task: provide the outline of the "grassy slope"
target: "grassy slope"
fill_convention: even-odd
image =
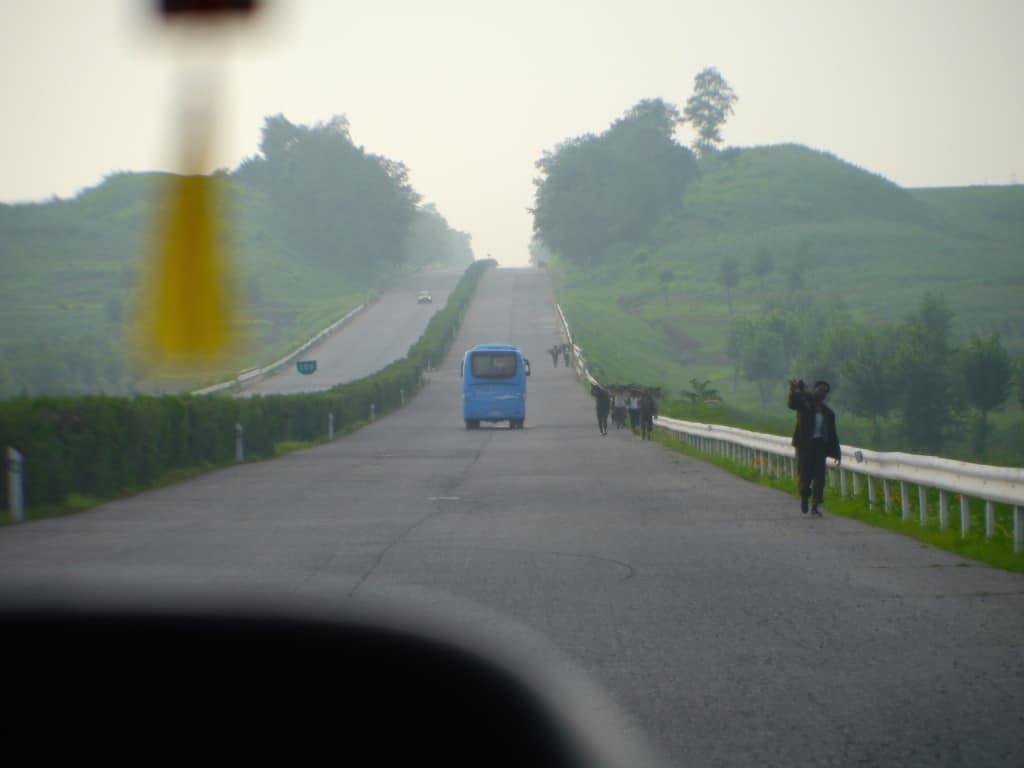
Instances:
[[[162,174],[118,174],[71,200],[15,206],[0,206],[0,342],[46,334],[71,337],[119,339],[130,316],[136,271],[145,243],[161,209]],[[237,369],[268,363],[362,301],[365,292],[336,271],[293,254],[260,225],[267,213],[266,203],[257,195],[225,179],[228,218],[232,223],[235,281],[248,308],[249,343],[236,362]],[[168,383],[185,387],[195,383],[186,378]]]
[[[734,313],[755,316],[769,297],[789,295],[784,273],[795,259],[808,265],[818,296],[847,306],[853,315],[868,322],[896,321],[913,309],[926,291],[944,294],[956,312],[955,327],[961,339],[973,331],[998,330],[1013,354],[1024,354],[1024,303],[1019,300],[1024,283],[1024,187],[907,190],[831,156],[794,145],[726,151],[704,166],[703,177],[687,191],[681,214],[660,224],[648,243],[636,248],[629,260],[583,272],[559,261],[553,264],[560,300],[579,340],[599,374],[610,380],[641,380],[675,393],[692,377],[710,378],[736,408],[773,423],[788,420],[780,392],[778,409],[762,415],[753,385],[741,381],[733,392],[730,363],[725,353],[729,313],[718,270],[723,257],[738,260],[742,275],[734,296]],[[747,267],[760,248],[773,255],[776,269],[761,285]],[[855,419],[845,418],[849,442],[864,441],[868,430]],[[1006,429],[1020,422],[1018,407],[996,419]],[[658,275],[668,268],[676,275],[666,291]],[[729,420],[743,420],[735,410]]]

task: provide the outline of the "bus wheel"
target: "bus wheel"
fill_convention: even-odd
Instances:
[[[466,419],[465,422],[466,429],[475,429],[479,428],[480,424],[479,420],[470,419]]]

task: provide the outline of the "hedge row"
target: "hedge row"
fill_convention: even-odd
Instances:
[[[466,271],[443,309],[433,316],[420,339],[410,348],[408,356],[363,379],[319,393],[263,396],[239,399],[224,395],[204,396],[179,395],[122,397],[99,396],[28,398],[0,402],[0,450],[15,446],[24,456],[24,490],[27,507],[62,504],[70,493],[105,499],[128,490],[149,487],[171,470],[223,465],[234,461],[235,424],[243,425],[246,458],[272,457],[277,443],[288,441],[315,441],[326,437],[329,413],[334,413],[336,430],[368,419],[371,402],[379,415],[399,407],[403,391],[408,397],[418,389],[428,362],[440,362],[448,350],[483,272],[496,263],[492,260],[474,262]],[[7,471],[0,473],[1,504],[7,505]]]

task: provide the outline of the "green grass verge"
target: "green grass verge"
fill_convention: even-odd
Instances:
[[[858,495],[839,497],[838,490],[830,488],[826,495],[826,508],[829,513],[855,519],[873,526],[894,531],[956,554],[1005,570],[1024,573],[1024,553],[1013,553],[1012,506],[996,504],[996,526],[991,540],[985,537],[984,505],[981,500],[970,498],[970,521],[967,536],[961,534],[959,497],[949,494],[949,527],[942,531],[938,524],[938,493],[931,489],[928,493],[928,524],[920,526],[917,505],[917,486],[910,486],[912,513],[908,520],[902,519],[898,484],[894,484],[891,495],[891,509],[887,514],[882,507],[882,494],[879,488],[875,508],[869,506],[866,487],[862,484]],[[761,475],[759,468],[738,463],[728,458],[702,452],[660,430],[656,430],[654,440],[680,453],[718,466],[747,480],[788,493],[798,498],[797,482],[787,477]]]

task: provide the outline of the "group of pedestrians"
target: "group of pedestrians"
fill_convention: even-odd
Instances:
[[[562,344],[552,346],[548,351],[552,358],[554,367],[558,367],[558,361],[560,354],[564,359],[564,363],[566,367],[571,367],[571,346],[567,343]]]
[[[635,434],[639,434],[644,439],[649,440],[653,431],[653,419],[658,413],[656,398],[660,393],[660,389],[633,385],[612,385],[604,386],[594,383],[591,388],[591,395],[595,397],[599,430],[602,435],[606,435],[608,430],[608,416],[612,416],[612,422],[617,429],[625,428],[628,416],[630,427]]]
[[[792,439],[797,462],[801,512],[821,517],[819,506],[823,503],[826,474],[826,459],[832,457],[839,466],[842,456],[836,425],[835,413],[825,403],[831,388],[828,382],[819,379],[809,388],[802,380],[794,379],[790,383],[787,405],[798,416]],[[630,429],[648,441],[653,430],[653,420],[658,412],[656,397],[661,394],[660,389],[633,385],[602,385],[593,383],[590,392],[595,399],[598,426],[602,436],[607,435],[609,415],[616,429],[625,428],[628,417]],[[556,365],[558,346],[550,350]]]

